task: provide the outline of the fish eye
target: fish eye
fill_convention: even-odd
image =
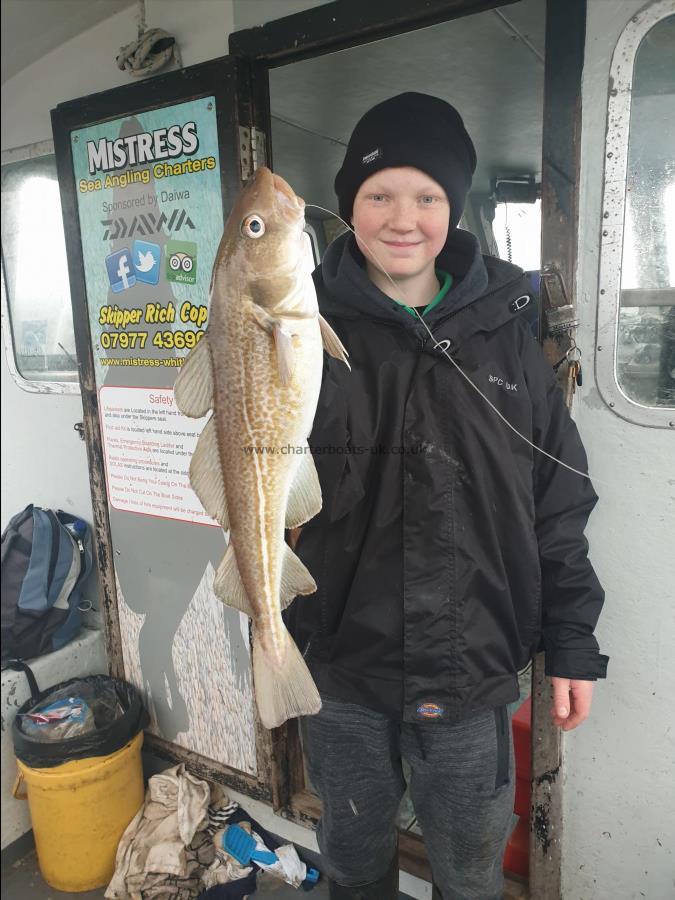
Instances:
[[[242,234],[255,239],[261,237],[265,232],[265,224],[263,220],[260,216],[254,214],[246,217],[243,221],[241,227]]]

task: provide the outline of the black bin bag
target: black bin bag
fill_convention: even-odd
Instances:
[[[51,768],[72,760],[109,755],[121,749],[149,724],[149,717],[138,691],[133,685],[107,675],[97,675],[75,678],[59,683],[43,691],[39,691],[33,675],[25,664],[18,664],[26,673],[30,683],[32,696],[18,711],[12,726],[15,755],[24,764],[33,768]]]

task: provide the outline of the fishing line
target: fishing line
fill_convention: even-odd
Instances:
[[[590,480],[590,475],[573,467],[539,447],[512,425],[508,420],[462,369],[447,351],[449,345],[447,340],[437,341],[429,327],[415,306],[410,305],[403,291],[386,270],[374,252],[358,234],[355,229],[337,214],[330,210],[313,203],[305,203],[306,207],[316,208],[332,215],[344,224],[346,228],[359,238],[379,267],[382,272],[389,280],[394,288],[401,296],[406,305],[413,309],[419,320],[434,342],[434,349],[439,349],[453,365],[461,375],[509,428],[532,448],[572,472]],[[593,479],[595,483],[611,486],[606,482]]]

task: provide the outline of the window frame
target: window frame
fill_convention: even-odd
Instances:
[[[304,231],[309,237],[312,249],[314,264],[315,267],[320,264],[322,256],[319,240],[316,229],[313,223],[305,220]]]
[[[633,424],[656,428],[675,428],[675,407],[646,406],[627,396],[620,388],[617,376],[621,298],[621,278],[627,186],[627,172],[633,76],[637,52],[646,34],[661,21],[674,14],[671,0],[657,0],[632,16],[621,33],[614,49],[609,73],[606,135],[604,152],[603,192],[599,244],[600,252],[596,349],[595,358],[597,387],[604,401],[614,413]]]
[[[18,369],[15,352],[12,319],[5,275],[4,254],[0,274],[1,316],[5,355],[9,371],[14,381],[20,389],[30,393],[79,395],[81,393],[78,368],[78,381],[41,380],[25,378]],[[45,140],[16,148],[4,150],[0,153],[0,162],[2,166],[31,159],[38,159],[45,156],[55,156],[53,140]]]

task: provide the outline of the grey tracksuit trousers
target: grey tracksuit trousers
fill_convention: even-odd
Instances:
[[[360,706],[323,696],[320,714],[300,720],[309,779],[323,802],[323,814],[316,831],[328,877],[342,885],[357,886],[376,881],[388,870],[396,848],[399,804],[405,791],[402,757],[411,768],[410,793],[435,880],[445,900],[501,900],[504,883],[502,869],[504,850],[512,829],[515,782],[515,771],[510,709],[506,707],[476,712],[459,722],[429,721],[415,725],[401,722]]]

